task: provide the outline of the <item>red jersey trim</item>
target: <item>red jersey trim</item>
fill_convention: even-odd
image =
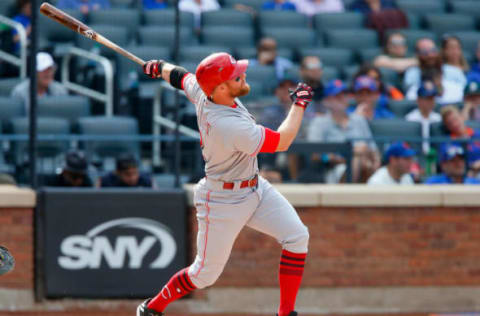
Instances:
[[[275,153],[279,143],[280,139],[280,133],[272,130],[268,128],[265,128],[265,140],[260,150],[261,153]]]
[[[192,73],[187,73],[182,77],[181,82],[181,89],[184,90],[184,81],[187,76],[191,74]]]

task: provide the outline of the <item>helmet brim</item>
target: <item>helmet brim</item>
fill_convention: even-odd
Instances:
[[[241,59],[243,60],[238,60],[236,64],[235,63],[235,68],[230,77],[228,80],[231,80],[245,73],[248,67],[248,60],[246,59]]]

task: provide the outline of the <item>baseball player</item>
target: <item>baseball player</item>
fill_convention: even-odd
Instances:
[[[280,300],[278,316],[297,316],[294,306],[303,273],[309,237],[308,230],[290,203],[268,182],[258,175],[257,153],[271,153],[287,150],[297,134],[307,105],[311,102],[313,93],[310,87],[301,82],[292,93],[293,105],[286,118],[276,132],[257,124],[238,98],[248,94],[250,89],[246,79],[247,60],[236,60],[228,53],[215,53],[205,58],[198,66],[195,74],[188,73],[184,68],[159,60],[148,61],[144,66],[144,72],[153,78],[162,78],[178,89],[183,89],[190,101],[195,105],[200,135],[200,143],[205,163],[206,176],[194,187],[194,200],[198,221],[197,254],[193,264],[174,275],[155,298],[148,299],[137,307],[137,316],[160,316],[169,303],[195,290],[212,285],[220,276],[229,257],[235,239],[245,225],[276,238],[283,248],[279,268]]]

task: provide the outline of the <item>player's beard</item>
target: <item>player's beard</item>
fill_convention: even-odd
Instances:
[[[248,83],[245,83],[245,84],[241,86],[235,94],[234,97],[241,97],[247,95],[250,91],[250,87]]]

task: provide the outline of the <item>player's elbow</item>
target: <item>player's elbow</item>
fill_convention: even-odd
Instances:
[[[277,147],[276,152],[283,152],[288,150],[290,146],[293,141],[293,138],[289,137],[288,136],[288,135],[280,133],[280,139]]]

